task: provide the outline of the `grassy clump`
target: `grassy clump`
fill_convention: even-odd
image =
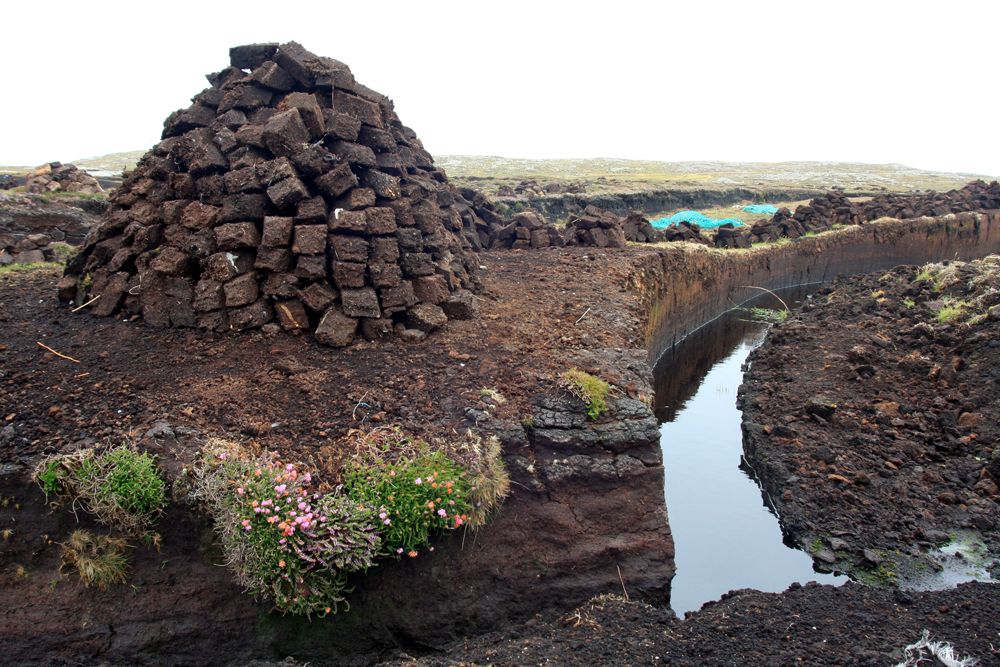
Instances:
[[[751,307],[745,309],[752,321],[772,323],[780,323],[786,321],[791,312],[786,309],[776,309],[760,307]]]
[[[33,262],[31,263],[15,263],[4,265],[0,265],[0,275],[26,273],[43,270],[47,270],[62,269],[62,264],[54,262]]]
[[[561,374],[564,385],[570,392],[584,402],[589,418],[596,421],[607,409],[607,397],[610,391],[610,385],[601,379],[578,369],[572,369]]]
[[[61,544],[62,560],[61,568],[75,568],[86,587],[94,586],[103,591],[113,584],[125,583],[128,565],[127,546],[125,540],[104,535],[97,535],[86,530],[80,529],[73,532],[66,543]]]
[[[969,305],[967,302],[953,299],[945,299],[940,307],[935,314],[935,319],[938,323],[947,324],[955,321],[964,315]]]
[[[78,502],[100,522],[127,535],[140,536],[148,533],[161,513],[166,502],[165,485],[152,456],[138,451],[127,445],[120,445],[100,452],[88,448],[71,454],[58,455],[44,459],[35,470],[34,479],[46,494],[70,500],[74,505]]]
[[[470,507],[466,523],[470,528],[477,529],[485,525],[494,511],[498,508],[509,493],[510,479],[503,462],[500,440],[494,436],[488,439],[484,445],[480,439],[472,439],[471,447],[475,455],[473,464],[469,467],[469,490],[468,499]]]

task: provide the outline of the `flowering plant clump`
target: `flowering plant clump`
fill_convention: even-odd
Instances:
[[[207,503],[213,514],[228,562],[240,582],[251,594],[272,599],[277,610],[299,614],[324,616],[335,612],[340,604],[346,604],[346,574],[369,569],[380,550],[377,513],[370,505],[355,502],[342,494],[319,494],[309,472],[301,473],[296,465],[258,458],[232,457],[224,451],[195,471],[198,479],[195,495]]]
[[[440,452],[422,450],[412,456],[389,461],[375,459],[349,464],[344,473],[344,486],[348,496],[357,504],[379,508],[377,516],[381,524],[382,544],[385,552],[394,555],[416,557],[420,549],[428,544],[431,534],[435,531],[458,528],[468,521],[470,488],[466,474],[460,465]]]

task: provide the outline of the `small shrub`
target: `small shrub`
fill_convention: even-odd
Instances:
[[[916,305],[916,303],[914,299],[908,297],[903,300],[903,305],[908,309],[913,309]]]
[[[79,502],[102,523],[129,535],[142,535],[151,529],[165,504],[165,485],[151,455],[139,452],[127,445],[120,445],[99,453],[92,449],[85,449],[72,454],[58,455],[43,460],[35,470],[35,480],[46,494],[67,498],[74,503]]]
[[[195,468],[195,497],[202,501],[214,518],[216,532],[220,537],[228,565],[249,594],[272,600],[279,611],[309,616],[335,613],[342,604],[346,606],[347,574],[366,570],[373,565],[381,545],[374,508],[356,503],[341,494],[323,494],[316,491],[311,473],[301,473],[295,464],[285,464],[262,457],[231,457],[221,453],[213,461],[210,457]]]
[[[585,403],[589,418],[595,420],[607,410],[607,397],[610,391],[610,384],[592,375],[577,369],[572,369],[563,373],[561,377],[567,389],[578,398]]]
[[[66,543],[61,544],[62,558],[61,568],[75,568],[85,586],[105,590],[111,585],[125,582],[128,568],[127,545],[125,540],[104,535],[96,535],[86,530],[81,529],[73,532]]]
[[[344,473],[344,486],[349,497],[357,503],[378,509],[378,518],[382,524],[383,551],[387,554],[416,556],[421,548],[427,545],[433,532],[459,527],[468,520],[470,487],[464,471],[457,463],[440,452],[432,451],[425,445],[415,455],[402,457],[391,461],[371,459],[349,464]]]

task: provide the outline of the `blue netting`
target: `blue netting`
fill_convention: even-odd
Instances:
[[[712,219],[706,216],[700,212],[691,210],[684,210],[667,217],[655,219],[651,221],[652,226],[658,229],[663,229],[680,224],[682,222],[694,223],[703,228],[715,228],[725,224],[731,224],[737,227],[744,225],[743,221],[738,218]]]
[[[778,207],[771,204],[752,204],[743,207],[743,211],[748,213],[773,215],[778,212]]]

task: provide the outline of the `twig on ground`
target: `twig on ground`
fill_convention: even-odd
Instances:
[[[626,601],[630,601],[630,599],[625,586],[621,572],[620,567],[616,563],[616,567]]]
[[[576,321],[574,325],[574,326],[579,324],[586,316],[591,310],[591,307],[588,307],[586,311]]]
[[[101,297],[100,293],[98,295],[89,300],[81,305],[75,308],[70,311],[71,313],[75,313],[79,311],[93,303]]]
[[[70,361],[77,364],[82,363],[76,359],[63,354],[40,342],[36,341],[36,344],[40,347],[63,359]]]

